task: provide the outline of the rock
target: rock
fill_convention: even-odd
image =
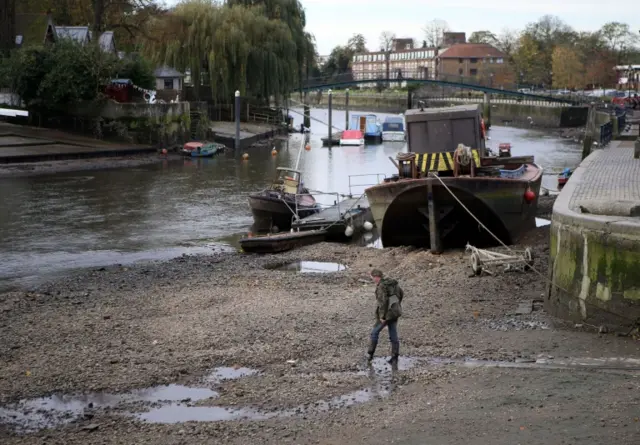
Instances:
[[[81,430],[90,432],[95,431],[99,428],[99,425],[97,424],[92,424],[85,426],[81,427]]]

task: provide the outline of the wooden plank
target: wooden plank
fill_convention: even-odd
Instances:
[[[482,159],[482,166],[491,166],[509,164],[534,164],[534,156],[517,156],[515,157],[487,157]]]

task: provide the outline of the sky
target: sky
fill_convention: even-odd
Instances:
[[[614,8],[600,0],[457,0],[300,0],[306,12],[307,30],[315,36],[319,55],[328,55],[335,46],[344,45],[353,34],[362,33],[367,41],[368,48],[372,50],[379,46],[379,36],[382,31],[391,31],[398,37],[408,37],[424,40],[423,28],[430,20],[437,19],[446,21],[452,31],[466,32],[468,37],[474,30],[489,30],[497,34],[506,28],[519,30],[547,13],[557,16],[576,30],[585,31],[595,31],[605,23],[613,21],[627,22],[635,33],[640,32],[640,6],[634,6],[625,14],[626,7]],[[178,0],[165,0],[169,4],[175,4]],[[623,2],[620,4],[629,6],[635,2]]]

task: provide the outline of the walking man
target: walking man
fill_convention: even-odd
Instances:
[[[398,319],[402,314],[401,304],[403,297],[403,292],[398,284],[397,280],[383,277],[383,272],[377,269],[373,269],[370,274],[372,278],[377,285],[375,290],[376,302],[376,322],[370,334],[370,341],[368,349],[368,363],[370,364],[373,358],[378,341],[380,332],[387,326],[388,329],[392,355],[389,361],[390,364],[397,366],[399,354],[399,342],[397,330],[397,325]]]

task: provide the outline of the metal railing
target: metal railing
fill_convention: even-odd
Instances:
[[[336,192],[327,192],[313,191],[309,191],[309,193],[297,194],[295,196],[295,212],[292,216],[292,222],[299,221],[301,218],[297,215],[299,215],[299,209],[298,205],[299,201],[299,197],[307,196],[311,194],[316,195],[335,196],[334,204],[325,204],[316,202],[316,206],[321,209],[320,210],[336,206],[340,215],[343,213],[340,210],[340,194]]]
[[[607,145],[612,140],[613,132],[613,123],[610,121],[600,126],[600,146],[602,147]]]
[[[373,173],[371,174],[363,174],[349,175],[348,179],[349,181],[349,196],[353,197],[352,187],[368,187],[380,184],[382,181],[380,180],[381,176],[383,180],[388,176],[384,173]],[[352,182],[352,178],[359,177],[373,177],[374,175],[376,178],[376,183],[354,184]],[[363,193],[359,194],[361,195],[365,192],[363,189]]]

